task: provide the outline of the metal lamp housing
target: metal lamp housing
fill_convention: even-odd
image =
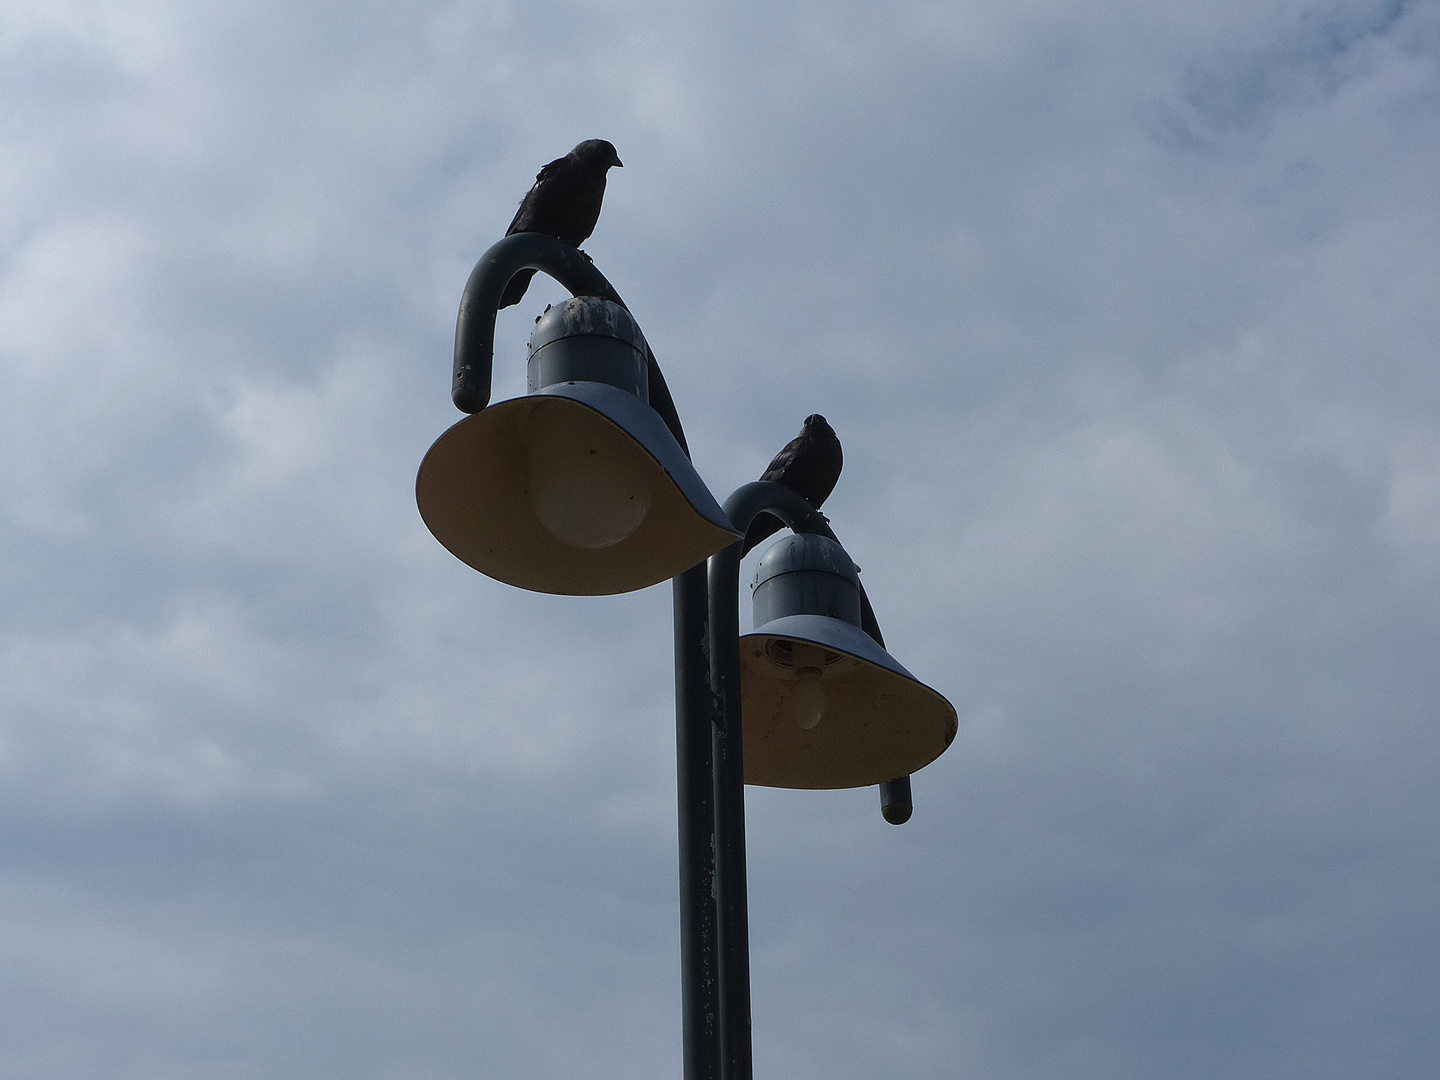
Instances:
[[[914,773],[938,757],[952,743],[958,727],[956,710],[943,696],[917,679],[861,629],[860,583],[853,563],[839,543],[819,535],[793,535],[776,542],[762,558],[753,587],[754,631],[741,637],[741,673],[745,783],[784,788],[825,789],[874,785]],[[814,715],[817,686],[824,696],[817,721],[805,726]]]
[[[546,309],[530,339],[526,396],[492,405],[456,424],[439,438],[424,457],[417,478],[417,502],[427,527],[454,556],[488,576],[530,591],[575,595],[606,595],[632,591],[671,578],[736,540],[737,534],[659,415],[648,404],[646,345],[637,323],[621,305],[596,297],[576,297]]]

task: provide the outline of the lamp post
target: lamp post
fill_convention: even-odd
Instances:
[[[882,811],[895,824],[909,818],[909,775],[940,755],[955,735],[955,709],[890,657],[856,571],[822,515],[794,491],[769,481],[744,485],[721,508],[691,465],[680,421],[653,352],[615,289],[581,252],[544,234],[522,233],[502,239],[482,256],[466,284],[457,325],[452,398],[466,417],[440,436],[422,461],[416,484],[417,504],[428,528],[453,555],[490,577],[530,590],[575,595],[614,595],[672,579],[674,608],[683,1055],[684,1080],[748,1080],[752,1077],[744,817],[744,783],[809,788],[881,785]],[[530,340],[525,397],[489,405],[495,320],[505,285],[521,269],[544,270],[571,291],[573,298],[546,310]],[[797,534],[767,551],[756,593],[756,631],[740,639],[738,609],[739,569],[744,531],[761,512],[775,514]]]

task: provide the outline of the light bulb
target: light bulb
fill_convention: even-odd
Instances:
[[[822,671],[817,667],[803,667],[797,669],[791,704],[793,716],[799,727],[806,730],[813,729],[820,721],[823,715],[825,706],[825,693],[821,681]]]
[[[532,411],[523,426],[523,436],[528,444],[529,497],[538,520],[549,533],[568,546],[592,550],[613,546],[631,536],[646,518],[653,494],[654,472],[646,455],[624,432],[598,417],[581,416],[576,410],[541,406]]]

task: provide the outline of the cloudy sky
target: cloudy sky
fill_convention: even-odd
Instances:
[[[826,510],[864,573],[893,654],[957,705],[958,741],[915,780],[916,816],[901,829],[881,821],[875,791],[749,793],[756,1075],[793,1080],[1427,1079],[1440,1071],[1440,745],[1440,3],[1435,0],[1032,0],[865,3],[431,2],[0,0],[0,1055],[6,1080],[614,1080],[679,1075],[679,1025],[670,587],[599,600],[530,595],[485,579],[446,554],[418,520],[412,478],[426,447],[458,417],[447,398],[454,313],[470,265],[503,230],[538,167],[587,136],[612,139],[623,159],[588,251],[629,301],[666,370],[702,476],[723,499],[819,410],[845,440],[847,472]],[[520,394],[530,319],[564,291],[540,279],[499,327],[496,398]]]

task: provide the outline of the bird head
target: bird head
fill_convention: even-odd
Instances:
[[[828,423],[823,415],[819,414],[811,414],[805,418],[803,427],[807,431],[825,431],[830,430]]]
[[[571,153],[577,159],[589,165],[607,169],[611,167],[624,167],[613,144],[606,140],[592,139],[578,144]]]

